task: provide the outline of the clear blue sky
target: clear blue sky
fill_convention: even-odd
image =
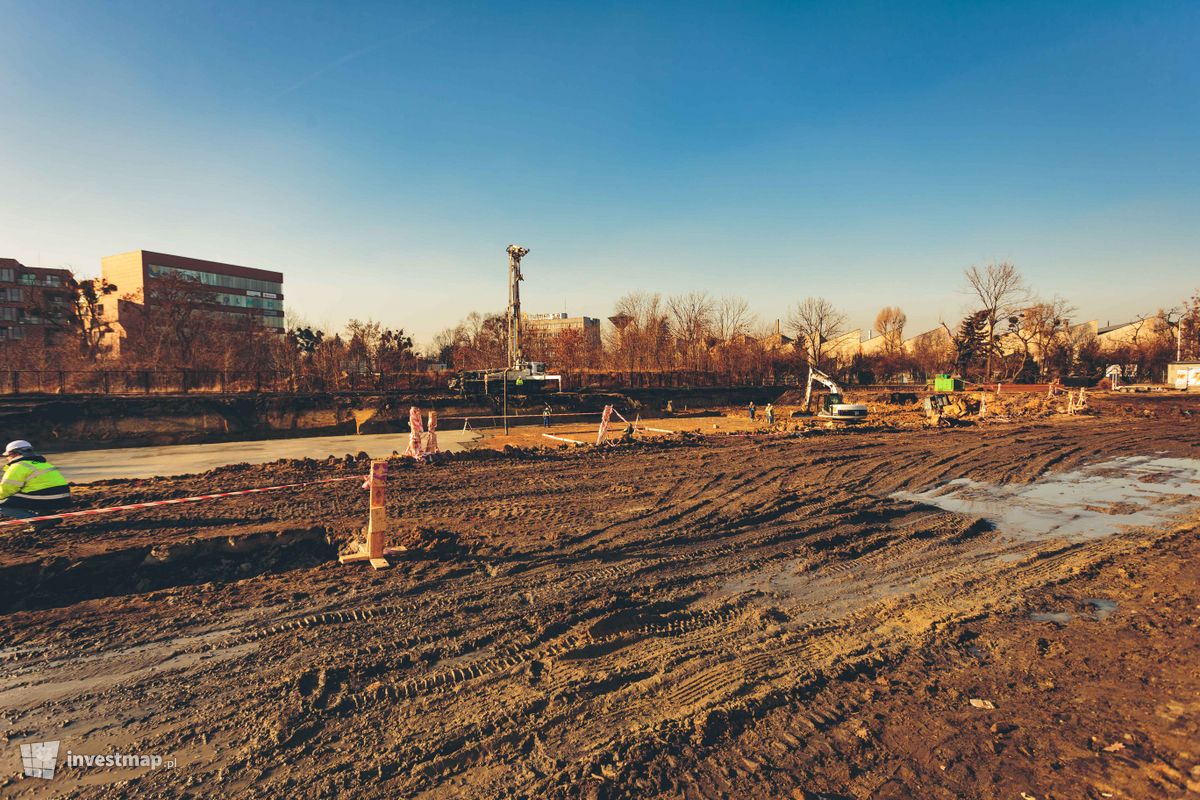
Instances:
[[[993,259],[1013,259],[1042,295],[1064,294],[1079,307],[1078,318],[1120,319],[1180,301],[1200,285],[1200,8],[1197,2],[1061,3],[524,3],[74,2],[0,0],[0,255],[96,274],[101,255],[142,248],[282,270],[289,307],[326,326],[365,316],[414,331],[420,343],[472,310],[500,310],[505,302],[505,245],[527,245],[525,308],[608,316],[615,298],[627,291],[741,293],[768,322],[806,295],[826,295],[866,330],[882,304],[902,305],[915,332],[962,315],[961,269]]]

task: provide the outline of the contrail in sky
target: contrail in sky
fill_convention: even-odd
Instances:
[[[271,96],[272,101],[278,99],[294,92],[327,73],[347,63],[351,62],[380,48],[399,38],[420,32],[432,26],[433,22],[431,21],[387,37],[379,41],[350,52],[324,65],[277,93]]]

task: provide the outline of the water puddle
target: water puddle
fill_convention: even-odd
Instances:
[[[999,485],[962,478],[924,492],[897,492],[891,496],[985,519],[1002,532],[1028,538],[1062,537],[1084,539],[1108,536],[1130,526],[1148,526],[1165,524],[1200,508],[1200,459],[1137,456],[1117,458],[1069,472],[1045,475],[1028,484]]]
[[[1118,605],[1115,601],[1104,599],[1093,599],[1084,600],[1092,609],[1091,617],[1098,621],[1103,621],[1116,611]]]
[[[1090,598],[1082,601],[1088,608],[1089,612],[1080,614],[1081,619],[1100,622],[1105,620],[1117,610],[1117,603],[1111,600],[1095,598]],[[1029,613],[1029,618],[1034,621],[1054,623],[1059,626],[1067,625],[1075,616],[1071,611],[1042,611]]]

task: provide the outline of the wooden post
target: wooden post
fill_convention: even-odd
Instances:
[[[388,468],[387,460],[372,460],[371,467],[371,474],[368,480],[370,492],[370,504],[368,525],[366,530],[365,543],[358,552],[340,556],[338,561],[343,564],[367,560],[374,569],[382,569],[390,566],[386,556],[397,551],[384,548],[384,537],[387,525],[385,502],[385,492]]]

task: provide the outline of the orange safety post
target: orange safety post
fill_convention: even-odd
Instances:
[[[365,485],[370,491],[370,504],[368,525],[366,531],[365,543],[358,552],[340,556],[338,561],[343,564],[364,561],[368,561],[373,568],[378,569],[386,568],[390,566],[386,556],[397,551],[384,548],[384,540],[387,524],[387,518],[385,504],[385,495],[388,467],[388,461],[382,460],[372,460],[370,474]]]

